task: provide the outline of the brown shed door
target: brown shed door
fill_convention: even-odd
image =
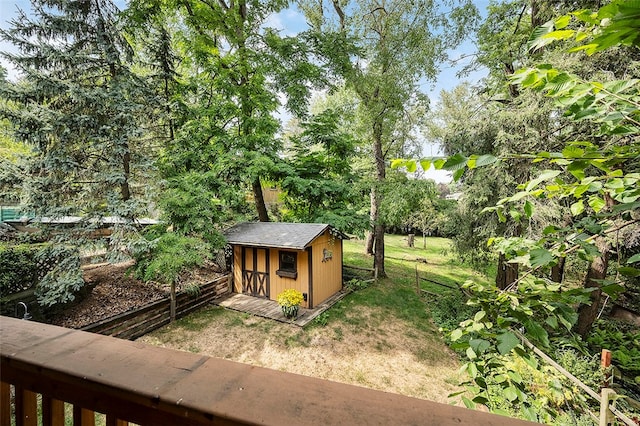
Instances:
[[[261,248],[253,248],[243,247],[242,252],[242,292],[253,296],[269,298],[269,250]]]

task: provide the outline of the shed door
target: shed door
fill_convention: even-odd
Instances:
[[[262,248],[251,248],[243,247],[242,260],[242,293],[253,296],[269,298],[269,250]]]

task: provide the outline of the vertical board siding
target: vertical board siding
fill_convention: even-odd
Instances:
[[[253,248],[251,247],[245,247],[245,266],[246,270],[253,270]]]
[[[277,300],[277,296],[286,289],[294,289],[307,294],[307,300],[301,305],[305,308],[311,308],[320,304],[342,289],[343,284],[342,267],[343,252],[341,239],[333,236],[327,231],[315,239],[310,246],[311,250],[301,250],[270,248],[261,248],[234,246],[233,287],[233,293],[243,293],[243,270],[262,272],[268,272],[268,291],[270,300]],[[280,251],[289,251],[297,253],[297,278],[280,277],[276,273],[279,268]],[[332,258],[323,262],[325,249],[332,251]],[[310,289],[310,281],[314,283]]]
[[[342,266],[341,262],[342,256],[342,239],[331,236],[328,231],[316,239],[312,244],[313,250],[313,305],[317,306],[337,292],[342,289]],[[323,262],[323,249],[332,250],[332,259]]]
[[[275,273],[279,268],[279,249],[270,249],[269,257],[270,263],[270,300],[277,300],[277,296],[286,289],[295,289],[303,293],[308,293],[309,274],[308,271],[308,256],[306,251],[294,250],[285,250],[297,253],[297,279],[279,276]],[[301,307],[308,308],[308,303],[305,301]]]
[[[241,246],[234,246],[233,253],[233,292],[238,293],[242,293],[242,264],[242,255],[243,251]]]

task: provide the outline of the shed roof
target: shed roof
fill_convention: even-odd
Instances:
[[[224,234],[230,244],[238,245],[268,247],[297,249],[298,250],[304,250],[315,239],[329,229],[339,238],[344,239],[348,239],[348,237],[327,224],[304,223],[260,222],[244,222],[236,225],[228,229]]]

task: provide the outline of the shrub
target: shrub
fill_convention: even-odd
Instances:
[[[80,256],[77,248],[60,245],[55,245],[51,244],[45,246],[37,252],[36,257],[37,263],[51,269],[44,276],[37,285],[36,290],[36,294],[38,302],[41,306],[49,307],[74,301],[79,292],[83,289],[85,283],[82,277]]]
[[[491,373],[480,380],[486,380],[486,390],[474,398],[473,402],[485,404],[491,412],[548,424],[567,425],[583,424],[587,418],[585,414],[589,408],[585,393],[553,367],[533,358],[526,359],[516,355],[507,355],[495,358],[491,366]],[[560,361],[565,363],[575,372],[587,372],[593,381],[603,377],[595,358],[583,357],[570,349],[560,354]]]
[[[211,255],[208,244],[197,238],[189,237],[170,232],[163,233],[159,235],[155,231],[148,236],[147,244],[138,244],[138,250],[133,254],[136,260],[135,273],[136,277],[146,281],[157,281],[167,284],[176,283],[180,274],[188,269],[198,266],[202,266]]]
[[[361,290],[366,288],[370,286],[371,281],[358,279],[359,278],[355,278],[350,280],[345,283],[345,287],[350,290],[353,291]]]
[[[0,276],[0,295],[4,296],[26,290],[34,286],[37,282],[38,273],[35,258],[37,253],[41,246],[24,244],[16,245],[9,245],[0,243],[0,265],[2,265],[3,272]]]
[[[23,291],[34,287],[38,302],[42,306],[48,307],[73,301],[85,284],[81,274],[79,253],[77,249],[64,245],[44,243],[42,244],[22,244],[14,245],[0,244],[0,263],[3,267],[4,272],[0,276],[0,294],[4,296]]]
[[[458,327],[460,322],[472,317],[477,310],[477,307],[467,305],[467,298],[461,291],[452,291],[444,294],[434,300],[430,305],[431,313],[433,320],[437,326],[447,333]]]
[[[591,332],[587,338],[587,342],[594,352],[598,352],[602,349],[609,349],[612,353],[612,360],[615,365],[626,374],[633,378],[637,377],[640,382],[640,330],[633,325],[611,320],[600,320],[595,323]]]

